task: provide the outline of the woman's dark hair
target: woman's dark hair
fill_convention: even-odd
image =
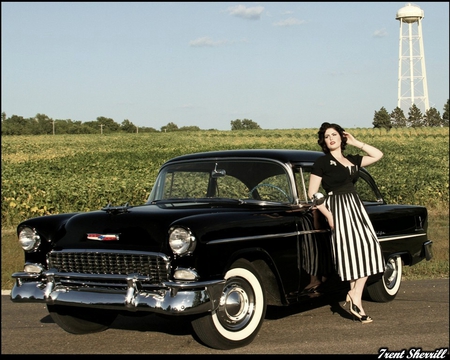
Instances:
[[[323,122],[318,132],[318,143],[324,153],[326,154],[330,153],[330,151],[327,146],[325,140],[325,132],[327,129],[332,128],[338,132],[341,138],[341,150],[344,151],[346,146],[347,140],[347,139],[343,134],[345,130],[339,125],[334,123]]]

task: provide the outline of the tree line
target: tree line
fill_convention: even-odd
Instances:
[[[390,114],[383,106],[379,111],[375,111],[373,122],[374,128],[383,128],[388,129],[406,127],[449,127],[449,99],[448,99],[443,109],[443,113],[442,117],[436,108],[430,107],[423,115],[419,108],[414,104],[409,108],[408,117],[406,117],[402,109],[396,107]]]
[[[44,114],[38,114],[32,118],[26,118],[16,115],[7,118],[6,112],[2,112],[1,117],[1,135],[19,135],[74,134],[103,134],[120,132],[129,133],[163,132],[184,131],[200,131],[201,129],[197,126],[190,126],[178,127],[175,123],[171,122],[163,126],[158,130],[152,127],[139,127],[127,119],[123,120],[120,124],[109,118],[101,116],[95,120],[86,122],[78,121],[53,119]],[[443,109],[443,115],[441,116],[438,110],[432,107],[422,114],[419,108],[414,104],[410,107],[407,118],[401,108],[397,107],[390,113],[383,107],[378,111],[375,112],[372,124],[374,128],[383,128],[387,129],[403,127],[449,127],[449,99]],[[255,121],[249,119],[237,119],[230,121],[231,130],[245,130],[262,129]]]

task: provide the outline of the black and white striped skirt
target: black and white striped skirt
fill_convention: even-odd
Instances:
[[[332,253],[337,272],[343,281],[353,280],[383,272],[385,268],[385,263],[382,255],[382,251],[374,229],[362,202],[356,193],[340,193],[338,194],[329,194],[325,202],[326,207],[333,213],[334,227],[332,234]]]

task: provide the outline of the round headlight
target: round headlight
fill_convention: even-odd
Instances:
[[[174,227],[169,230],[169,244],[174,254],[181,255],[188,253],[193,251],[195,247],[195,238],[192,234],[190,230],[180,227]]]
[[[30,252],[36,250],[39,246],[41,241],[40,237],[34,229],[28,227],[24,227],[19,233],[19,241],[24,251]]]

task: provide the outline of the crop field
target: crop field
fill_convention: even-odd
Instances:
[[[108,204],[121,205],[127,202],[133,206],[146,202],[160,166],[172,157],[188,153],[216,150],[251,148],[275,148],[321,150],[317,144],[317,129],[292,129],[284,130],[199,131],[160,132],[139,134],[85,135],[2,136],[2,199],[1,203],[2,245],[2,289],[12,287],[11,273],[22,270],[23,256],[15,236],[15,228],[20,221],[31,217],[68,212],[96,210]],[[377,147],[384,152],[384,158],[369,168],[387,202],[425,205],[429,211],[429,238],[434,241],[435,258],[428,262],[423,262],[411,268],[405,268],[405,276],[416,277],[448,277],[448,248],[449,166],[449,128],[404,128],[391,130],[354,128],[348,130],[359,140]],[[349,146],[345,153],[356,153],[360,150]]]

